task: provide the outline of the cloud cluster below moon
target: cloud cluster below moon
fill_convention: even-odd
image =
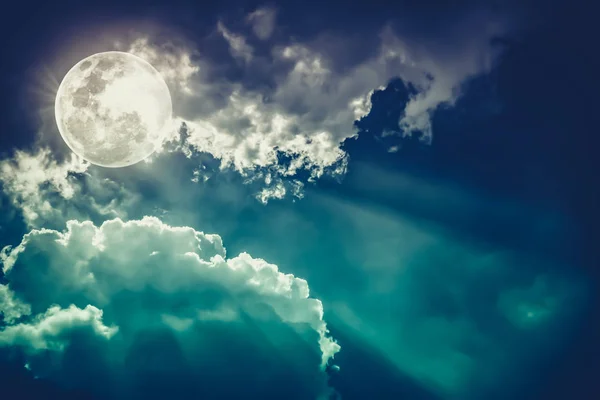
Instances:
[[[140,398],[135,385],[157,374],[164,378],[161,387],[175,390],[188,389],[189,393],[175,398],[187,398],[200,389],[219,398],[229,398],[231,388],[221,383],[230,379],[248,381],[243,390],[260,398],[281,398],[282,387],[298,387],[298,394],[285,394],[285,398],[314,398],[328,390],[324,368],[340,347],[328,334],[321,301],[310,297],[307,281],[281,272],[278,267],[244,253],[227,260],[221,237],[196,231],[192,228],[168,226],[156,218],[148,218],[126,222],[116,219],[96,226],[90,222],[69,221],[65,232],[46,229],[31,231],[15,249],[5,249],[2,254],[3,269],[8,285],[0,285],[0,311],[8,325],[0,331],[0,348],[13,346],[22,351],[33,373],[55,380],[66,386],[76,385],[97,390],[111,398]],[[82,346],[86,348],[84,360],[79,355],[75,366],[73,357]],[[117,393],[105,393],[111,386]],[[264,384],[265,380],[282,385]],[[98,355],[94,349],[103,349]],[[177,382],[169,383],[171,376]]]

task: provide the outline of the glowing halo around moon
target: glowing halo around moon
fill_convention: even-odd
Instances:
[[[60,84],[55,101],[55,117],[60,134],[70,149],[76,154],[93,164],[105,167],[124,167],[140,162],[155,152],[162,142],[170,124],[172,112],[172,104],[169,90],[164,80],[158,71],[146,61],[130,53],[111,51],[92,55],[82,60],[70,69]]]

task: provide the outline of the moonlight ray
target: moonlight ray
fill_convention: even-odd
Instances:
[[[155,152],[162,141],[171,118],[172,106],[169,90],[165,82],[157,70],[141,58],[128,53],[112,51],[95,54],[80,61],[68,72],[59,87],[56,98],[55,107],[56,120],[61,136],[72,151],[93,164],[105,167],[124,167],[140,162]]]

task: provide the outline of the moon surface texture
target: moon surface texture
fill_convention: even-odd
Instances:
[[[128,53],[112,51],[95,54],[82,60],[69,70],[58,89],[55,105],[55,117],[61,136],[73,152],[93,164],[105,167],[123,167],[134,164],[150,156],[161,144],[168,128],[172,112],[172,103],[168,87],[158,71],[143,59]]]

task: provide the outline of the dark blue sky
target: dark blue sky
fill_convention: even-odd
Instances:
[[[431,144],[419,140],[421,130],[405,138],[399,122],[419,89],[398,74],[370,96],[371,111],[354,122],[340,147],[349,157],[344,177],[325,175],[313,183],[305,181],[311,171],[300,171],[297,178],[305,184],[304,198],[274,200],[263,206],[252,197],[254,187],[233,170],[218,172],[213,158],[199,153],[190,159],[177,153],[156,159],[156,171],[134,167],[125,172],[92,170],[91,176],[110,179],[142,199],[117,202],[131,220],[154,214],[173,226],[189,225],[200,231],[220,233],[230,256],[246,251],[308,281],[312,295],[323,300],[326,322],[343,349],[334,359],[341,371],[331,371],[329,384],[345,399],[594,399],[600,396],[600,317],[595,287],[600,281],[598,246],[600,215],[597,94],[599,89],[595,10],[579,1],[373,1],[352,3],[339,1],[267,3],[244,1],[199,2],[169,1],[14,3],[6,6],[0,26],[2,57],[0,64],[1,115],[0,159],[13,158],[16,150],[38,151],[43,122],[39,116],[39,71],[45,68],[57,76],[66,72],[56,61],[98,40],[105,26],[118,33],[122,27],[161,26],[198,45],[217,71],[210,77],[239,83],[244,89],[276,93],[278,67],[234,63],[214,28],[218,19],[234,32],[244,32],[244,16],[261,6],[276,7],[277,21],[273,43],[252,42],[258,58],[267,58],[278,44],[302,43],[332,58],[330,69],[340,76],[377,54],[381,31],[386,25],[435,66],[432,81],[459,80],[454,102],[440,102],[430,114]],[[17,347],[0,348],[0,391],[24,398],[105,398],[106,393],[92,385],[65,390],[60,372],[39,380],[21,366],[28,361]],[[237,383],[235,372],[213,378],[232,380],[231,388],[195,387],[188,376],[169,370],[172,386],[148,385],[136,393],[152,396],[163,390],[197,390],[208,398],[234,398],[248,392],[268,398],[291,398],[283,384],[303,386],[292,370],[276,375],[282,391],[275,393]],[[521,330],[517,288],[541,276],[557,276],[545,286],[546,305],[568,298],[548,324]],[[31,227],[2,179],[0,247],[18,244]],[[497,15],[503,22],[501,32],[480,56],[477,52],[480,21],[493,21]],[[48,219],[50,229],[63,229],[67,215],[84,216],[98,224],[107,218],[82,201],[59,221]],[[109,204],[114,189],[96,190],[92,179],[84,181],[81,193],[101,205]],[[465,59],[493,54],[491,67],[462,76]],[[233,348],[227,357],[252,371],[256,354]],[[199,159],[212,175],[203,185],[188,186]],[[437,358],[426,351],[430,347],[444,355],[457,349],[470,358]],[[64,148],[44,142],[56,151],[56,160],[64,158]],[[312,391],[298,389],[295,398],[310,398]],[[290,100],[289,111],[303,115],[299,106]],[[443,316],[448,325],[426,316]],[[462,53],[464,42],[475,44]],[[154,346],[170,339],[157,338]],[[410,265],[405,274],[399,265]]]

